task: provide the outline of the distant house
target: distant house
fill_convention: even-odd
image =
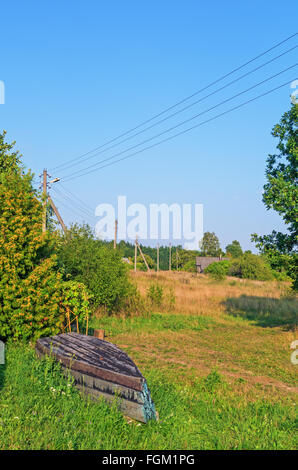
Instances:
[[[196,268],[198,273],[200,273],[204,272],[205,268],[214,262],[218,262],[224,260],[228,260],[228,258],[216,257],[196,257]]]

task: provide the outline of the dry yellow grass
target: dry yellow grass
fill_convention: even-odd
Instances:
[[[175,305],[173,309],[173,313],[192,315],[203,315],[221,317],[226,310],[224,303],[228,298],[235,298],[245,295],[251,297],[259,297],[270,299],[279,299],[285,294],[289,286],[285,283],[273,282],[268,282],[245,280],[231,277],[221,282],[215,281],[202,274],[194,274],[182,272],[166,272],[153,273],[141,272],[131,273],[132,278],[136,283],[140,292],[144,297],[150,283],[157,283],[163,286],[166,294],[171,288],[175,295]]]

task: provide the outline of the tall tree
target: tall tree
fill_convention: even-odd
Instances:
[[[273,268],[279,270],[285,269],[294,281],[294,288],[298,290],[298,280],[297,265],[298,217],[297,203],[298,199],[298,129],[298,104],[293,104],[288,112],[284,113],[279,123],[275,125],[272,131],[272,135],[278,139],[277,147],[278,153],[267,156],[266,177],[267,181],[264,186],[263,201],[267,209],[273,209],[282,217],[287,229],[286,233],[274,231],[270,235],[259,236],[253,233],[252,238],[262,253],[266,254]]]
[[[219,240],[217,236],[216,236],[214,232],[205,232],[201,243],[201,255],[204,256],[210,256],[214,257],[222,255],[221,254],[221,252]]]
[[[227,255],[229,255],[234,258],[240,257],[243,253],[241,246],[239,241],[235,240],[231,242],[232,243],[226,246],[226,251]]]

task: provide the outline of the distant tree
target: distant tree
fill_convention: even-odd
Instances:
[[[294,281],[293,287],[298,290],[298,255],[297,251],[298,229],[298,213],[297,209],[298,189],[298,104],[293,104],[290,110],[283,115],[279,124],[276,124],[272,131],[272,135],[278,139],[277,148],[279,152],[276,154],[268,156],[267,161],[266,174],[267,182],[264,187],[263,197],[263,201],[267,209],[274,209],[282,218],[287,227],[287,233],[283,233],[275,231],[268,235],[260,236],[256,234],[252,234],[252,240],[256,242],[256,246],[266,255],[272,267],[279,271],[284,270]]]
[[[231,242],[233,243],[226,246],[226,254],[229,255],[234,258],[240,257],[243,253],[241,246],[239,241],[235,240]]]
[[[156,270],[155,269],[156,265],[153,259],[147,254],[145,254],[143,253],[145,259],[150,269]],[[137,262],[140,267],[141,270],[143,271],[147,271],[147,268],[141,255],[138,255],[137,258]]]
[[[229,273],[230,275],[242,278],[260,280],[265,281],[274,279],[274,273],[271,268],[269,264],[261,256],[247,253],[239,257],[234,259],[230,261]]]
[[[213,257],[220,256],[222,252],[220,248],[220,245],[218,237],[216,236],[214,232],[205,232],[201,243],[201,255],[204,256],[211,256]]]

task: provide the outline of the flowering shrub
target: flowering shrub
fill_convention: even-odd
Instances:
[[[42,221],[43,209],[42,202],[33,188],[31,182],[33,176],[29,173],[25,174],[19,164],[17,153],[8,153],[12,147],[5,143],[0,133],[0,338],[5,339],[11,338],[18,339],[36,339],[41,336],[47,336],[59,333],[65,324],[66,309],[71,308],[80,319],[87,315],[89,297],[84,286],[70,281],[64,282],[62,276],[57,267],[57,258],[54,252],[54,247],[57,240],[55,235],[48,233],[42,234]]]

